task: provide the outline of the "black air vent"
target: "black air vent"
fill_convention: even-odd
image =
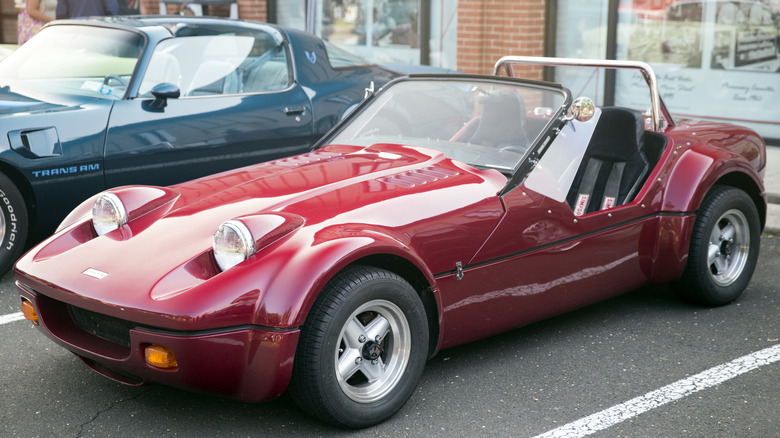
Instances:
[[[72,319],[82,330],[101,338],[126,347],[130,347],[130,330],[138,325],[135,323],[106,315],[90,311],[69,305],[68,308]]]

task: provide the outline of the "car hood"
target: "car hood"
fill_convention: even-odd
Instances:
[[[64,301],[103,312],[113,312],[96,303],[112,304],[117,317],[128,316],[117,308],[143,310],[138,322],[174,327],[186,320],[190,329],[209,314],[210,323],[200,328],[215,325],[215,309],[253,301],[235,295],[252,295],[252,285],[220,291],[215,282],[206,287],[212,278],[240,276],[242,266],[221,273],[212,271],[211,249],[213,234],[223,221],[238,218],[247,223],[258,243],[258,258],[280,249],[263,240],[263,236],[293,235],[297,246],[287,249],[298,252],[303,244],[311,247],[328,240],[369,233],[384,236],[406,247],[436,272],[453,269],[455,260],[467,260],[478,250],[504,212],[497,194],[506,184],[506,178],[495,170],[482,170],[445,158],[441,152],[398,145],[383,144],[365,148],[356,146],[329,146],[307,154],[236,170],[166,188],[130,187],[112,190],[122,199],[130,214],[130,224],[103,236],[94,237],[88,218],[91,200],[81,206],[81,219],[65,219],[72,223],[31,251],[17,263],[17,277],[23,282],[27,278],[50,289],[43,292]],[[171,316],[167,322],[144,319],[152,312]],[[212,299],[184,299],[182,295],[199,295],[210,294]],[[97,272],[102,278],[94,278],[89,272]]]
[[[75,107],[95,100],[97,99],[93,98],[55,94],[24,90],[8,86],[0,87],[0,116],[4,116],[22,113],[39,113],[57,111],[67,108]]]

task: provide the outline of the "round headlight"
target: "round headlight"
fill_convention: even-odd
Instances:
[[[103,193],[98,197],[93,206],[92,213],[92,220],[94,228],[98,235],[103,235],[128,223],[128,218],[126,210],[120,199],[114,193]]]
[[[221,225],[214,234],[213,249],[216,261],[221,270],[224,271],[242,262],[254,254],[255,250],[254,239],[249,230],[242,222],[235,220],[228,220]]]

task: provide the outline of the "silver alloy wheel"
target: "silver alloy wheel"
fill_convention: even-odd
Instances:
[[[398,384],[408,365],[412,340],[409,322],[401,309],[390,301],[378,299],[363,304],[350,315],[340,333],[335,356],[336,372],[338,383],[344,394],[354,401],[361,403],[371,403],[382,399]]]
[[[713,281],[720,286],[728,286],[738,279],[743,271],[748,259],[750,242],[750,231],[747,218],[740,210],[732,209],[725,212],[718,220],[710,235],[707,258],[707,262]]]

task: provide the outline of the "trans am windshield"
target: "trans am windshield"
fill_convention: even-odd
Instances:
[[[0,85],[29,90],[110,99],[119,99],[123,97],[143,47],[143,37],[135,33],[118,29],[82,26],[61,25],[44,28],[41,32],[0,63]]]
[[[375,101],[353,119],[351,123],[335,136],[328,143],[368,146],[378,143],[397,143],[434,149],[442,152],[448,157],[477,167],[492,168],[509,173],[519,165],[536,139],[543,133],[566,101],[566,90],[534,84],[474,79],[434,79],[425,78],[397,82],[378,95]]]

